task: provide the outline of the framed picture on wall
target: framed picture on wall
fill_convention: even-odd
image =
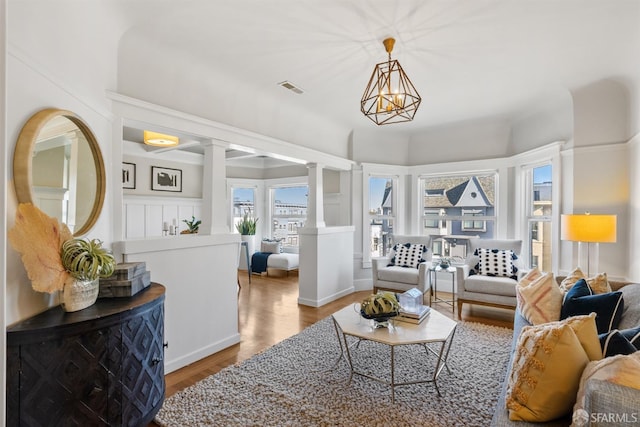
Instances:
[[[155,191],[159,191],[182,192],[182,170],[162,167],[152,166],[151,171],[151,189]]]
[[[136,166],[134,163],[122,162],[122,189],[136,189]]]

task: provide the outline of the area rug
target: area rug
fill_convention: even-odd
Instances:
[[[344,358],[339,360],[340,349],[332,320],[329,316],[298,334],[237,365],[229,367],[168,398],[154,421],[162,426],[367,426],[489,426],[507,366],[512,330],[469,322],[459,322],[448,359],[449,372],[445,368],[438,379],[439,397],[433,384],[420,384],[397,387],[393,404],[389,386],[361,376],[355,376],[349,385],[349,366]],[[432,374],[435,358],[418,345],[396,347],[396,381],[427,378]],[[356,368],[390,378],[390,351],[388,346],[364,341],[351,351]]]

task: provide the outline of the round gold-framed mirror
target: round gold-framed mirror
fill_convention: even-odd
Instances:
[[[15,191],[19,203],[33,203],[50,216],[57,218],[61,222],[67,224],[74,236],[82,236],[96,223],[104,202],[106,186],[104,161],[97,140],[89,127],[81,118],[71,111],[53,108],[38,111],[25,123],[18,137],[13,159],[13,172]]]

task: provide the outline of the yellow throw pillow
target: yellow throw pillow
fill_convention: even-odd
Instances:
[[[619,355],[605,358],[601,360],[590,362],[584,370],[580,382],[576,403],[574,407],[574,413],[580,409],[584,409],[585,399],[585,392],[586,382],[590,379],[594,379],[610,381],[614,383],[633,388],[640,389],[640,375],[637,374],[640,372],[640,351],[627,355]]]
[[[560,285],[561,290],[565,293],[570,290],[577,281],[581,279],[586,279],[586,278],[580,267],[577,267],[563,279]]]
[[[593,277],[587,278],[579,267],[577,267],[563,279],[560,285],[560,290],[564,293],[568,292],[578,280],[585,279],[594,294],[600,294],[612,292],[606,273],[600,273]]]
[[[563,294],[555,281],[552,273],[541,273],[535,268],[520,280],[516,289],[518,304],[521,313],[529,323],[536,325],[559,320],[562,306]]]
[[[594,294],[601,294],[613,292],[608,282],[607,275],[606,273],[601,273],[591,278],[587,278],[586,281],[589,286]]]
[[[591,313],[588,315],[573,316],[558,322],[554,322],[557,324],[563,323],[569,325],[573,330],[581,344],[590,361],[595,361],[603,359],[602,348],[597,332],[596,313]]]
[[[599,344],[594,314],[588,316],[576,316],[571,322],[563,321],[553,322],[524,328],[518,340],[509,379],[506,402],[510,420],[537,422],[549,421],[570,413],[575,402],[581,376],[590,359],[584,347],[589,348],[589,353],[596,353],[592,347],[594,340]],[[585,344],[580,341],[581,337]]]

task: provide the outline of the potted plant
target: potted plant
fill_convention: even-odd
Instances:
[[[62,294],[61,306],[66,311],[78,311],[95,303],[99,292],[99,279],[109,277],[114,273],[116,262],[112,254],[102,247],[102,242],[96,238],[91,240],[75,238],[67,240],[62,244],[61,253],[62,265],[71,277],[65,283]]]
[[[246,211],[241,220],[236,224],[236,228],[239,233],[244,236],[249,235],[256,235],[256,229],[258,218],[254,218],[251,216],[249,211]]]
[[[254,218],[249,210],[247,210],[241,219],[236,225],[236,230],[240,233],[242,241],[247,242],[247,247],[250,257],[255,251],[256,244],[255,237],[258,218]],[[244,266],[240,266],[241,269],[245,269]],[[246,267],[249,269],[249,266]]]
[[[194,215],[191,220],[184,219],[183,222],[187,225],[188,229],[181,232],[181,234],[194,234],[198,233],[200,224],[201,224],[201,220],[196,220]]]

